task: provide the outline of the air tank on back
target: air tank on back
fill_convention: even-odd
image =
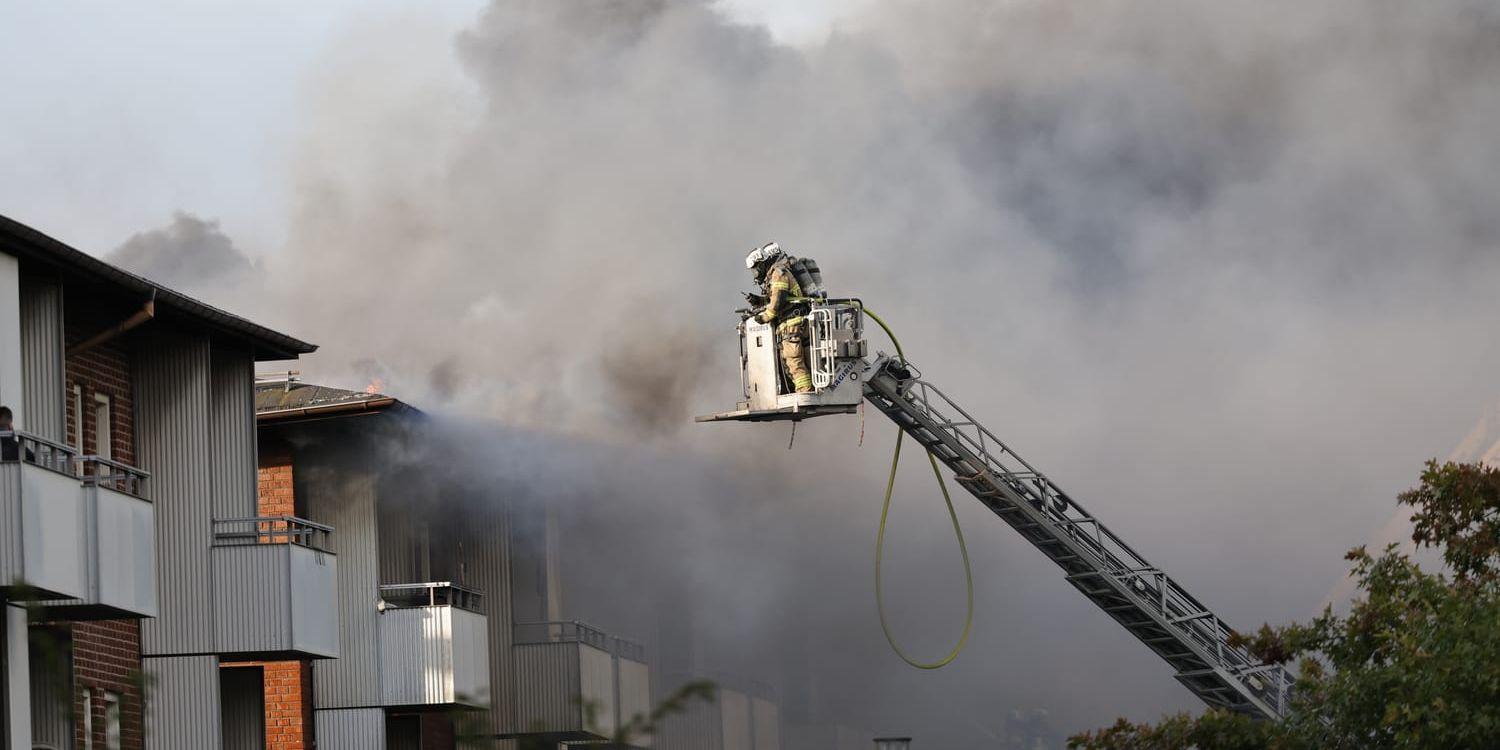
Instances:
[[[820,270],[815,260],[804,258],[796,258],[790,265],[790,269],[806,297],[827,297],[826,290],[823,286]]]

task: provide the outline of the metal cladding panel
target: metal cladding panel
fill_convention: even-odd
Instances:
[[[579,731],[584,727],[579,699],[582,694],[579,679],[579,643],[548,643],[543,644],[518,644],[514,646],[515,661],[517,730],[524,733],[559,732]]]
[[[752,718],[752,724],[754,735],[754,750],[781,750],[781,727],[779,711],[777,704],[761,698],[752,698],[751,702]]]
[[[248,544],[213,547],[214,604],[216,628],[214,652],[241,654],[290,650],[291,646],[290,544]]]
[[[723,727],[719,703],[716,699],[712,702],[694,701],[682,713],[666,717],[661,734],[657,739],[656,747],[660,750],[723,750]]]
[[[62,288],[56,281],[27,276],[22,278],[20,286],[20,340],[24,395],[23,404],[24,423],[18,423],[21,428],[56,442],[66,442],[65,414]]]
[[[732,690],[721,690],[719,694],[720,712],[722,720],[723,750],[753,750],[751,731],[750,700],[746,695]]]
[[[264,747],[265,727],[264,679],[262,669],[257,667],[220,668],[222,711],[222,750],[260,750]]]
[[[40,652],[37,642],[34,637],[30,644],[29,665],[32,742],[32,748],[53,748],[60,750],[72,747],[72,727],[70,705],[73,694],[71,675],[71,665],[67,660],[60,663],[50,661],[47,655]]]
[[[385,712],[379,708],[362,708],[358,709],[320,709],[315,711],[315,732],[318,750],[377,750],[387,747],[385,726],[386,720]]]
[[[6,585],[20,578],[24,573],[21,479],[23,463],[0,463],[0,584]]]
[[[618,701],[619,711],[619,721],[623,724],[631,722],[635,717],[648,715],[652,709],[650,678],[650,670],[646,664],[628,659],[619,658],[617,662],[619,695]],[[631,742],[638,747],[649,747],[653,744],[650,738],[637,738]]]
[[[23,370],[21,364],[20,283],[19,264],[14,256],[0,251],[0,403],[21,407],[20,412],[15,415],[18,423],[24,424],[24,405]]]
[[[216,345],[211,352],[211,383],[212,497],[213,512],[216,518],[242,518],[257,516],[257,452],[254,410],[254,362],[250,352]]]
[[[146,703],[145,750],[201,750],[220,747],[222,741],[220,709],[220,681],[219,668],[216,656],[186,656],[182,657],[158,657],[144,659],[144,670],[152,686],[150,699]]]
[[[86,553],[86,514],[84,493],[79,479],[28,464],[22,464],[20,468],[22,569],[20,578],[28,585],[69,598],[85,598],[88,594],[88,561]]]
[[[91,494],[97,505],[98,521],[98,599],[100,603],[144,617],[154,617],[158,612],[154,507],[152,503],[104,487],[88,487],[85,492]]]
[[[210,467],[211,453],[210,427],[209,346],[207,336],[187,336],[158,331],[144,339],[136,354],[135,389],[137,450],[140,464],[153,472],[150,485],[156,511],[158,617],[142,623],[142,647],[145,654],[212,653],[214,626],[212,613],[210,548],[212,519]]]
[[[454,664],[453,681],[455,701],[470,706],[488,706],[490,699],[490,682],[488,628],[487,616],[455,608],[452,612],[453,637],[452,646]]]
[[[332,526],[337,530],[329,538],[329,548],[339,556],[336,572],[337,587],[339,659],[317,663],[312,667],[319,705],[332,708],[381,706],[380,643],[380,615],[375,607],[378,596],[378,573],[375,495],[373,476],[351,477],[317,463],[297,466],[303,487],[307,489],[309,519]]]
[[[612,736],[617,726],[618,707],[616,702],[614,657],[609,653],[587,645],[579,645],[579,673],[580,694],[582,705],[592,707],[594,723],[584,729],[603,736]]]
[[[453,607],[420,607],[387,611],[380,619],[382,704],[390,706],[433,705],[453,703],[454,698]]]
[[[301,653],[328,658],[336,658],[339,653],[337,558],[331,553],[292,544],[289,548],[290,556],[290,589],[292,649]]]
[[[463,532],[463,545],[474,557],[465,582],[483,593],[488,633],[488,646],[490,722],[497,732],[513,732],[522,730],[516,719],[514,653],[512,647],[513,631],[509,526],[501,499],[495,498],[486,503],[476,503],[479,507]]]

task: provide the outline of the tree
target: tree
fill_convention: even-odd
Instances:
[[[1417,487],[1399,495],[1398,502],[1413,508],[1413,540],[1420,546],[1441,550],[1445,570],[1428,573],[1392,545],[1375,558],[1362,547],[1348,553],[1360,591],[1347,616],[1336,616],[1330,608],[1310,623],[1261,628],[1255,635],[1234,637],[1259,658],[1276,663],[1298,662],[1299,675],[1287,719],[1276,724],[1212,710],[1196,717],[1181,713],[1154,724],[1134,724],[1121,718],[1114,726],[1070,738],[1069,747],[1078,750],[1179,750],[1183,748],[1257,750],[1500,748],[1500,470],[1482,465],[1428,462]]]

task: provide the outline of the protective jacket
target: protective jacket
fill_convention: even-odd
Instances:
[[[784,257],[774,263],[766,277],[766,294],[768,301],[764,311],[760,314],[760,321],[768,323],[776,323],[778,333],[790,333],[801,334],[801,326],[807,311],[807,304],[799,301],[804,295],[802,288],[791,271],[791,259]]]

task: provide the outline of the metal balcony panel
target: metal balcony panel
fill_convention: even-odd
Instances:
[[[39,599],[84,597],[87,593],[87,561],[85,553],[85,507],[83,491],[77,478],[28,463],[9,462],[0,464],[0,543],[0,581],[31,589],[30,596]]]
[[[336,558],[330,553],[294,544],[225,544],[212,548],[215,643],[217,653],[267,657],[277,655],[325,658],[338,657],[338,626],[334,603],[338,599]]]
[[[582,740],[606,738],[613,733],[615,726],[614,683],[614,657],[606,651],[577,642],[515,644],[517,723],[522,732]],[[593,722],[586,721],[584,705],[595,706]]]
[[[649,667],[643,662],[619,657],[617,664],[618,672],[618,719],[622,724],[630,722],[636,718],[649,715],[652,709],[652,702]],[[653,747],[652,737],[637,737],[632,740],[633,745],[639,747]]]
[[[158,611],[154,506],[146,500],[103,487],[87,486],[84,491],[96,505],[98,522],[98,580],[97,603],[111,609],[141,617],[155,617]]]
[[[360,708],[356,709],[319,709],[315,711],[315,729],[318,750],[369,750],[387,747],[385,730],[386,714],[381,708]]]
[[[488,707],[489,691],[487,617],[452,606],[430,606],[387,610],[380,618],[382,704],[391,707],[424,706],[459,706],[475,708]]]

